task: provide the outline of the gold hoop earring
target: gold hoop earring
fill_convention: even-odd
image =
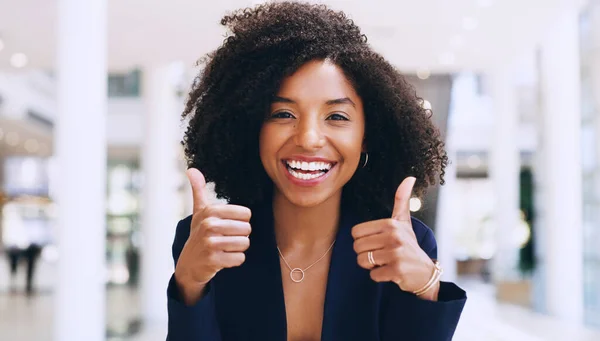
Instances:
[[[365,153],[365,161],[362,167],[363,168],[365,168],[368,162],[368,153]]]

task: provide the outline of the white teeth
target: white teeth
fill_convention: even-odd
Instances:
[[[331,163],[323,162],[304,162],[292,160],[293,161],[287,161],[287,165],[292,168],[307,171],[328,170],[332,168],[332,164]]]
[[[303,180],[310,180],[315,179],[324,175],[325,173],[326,172],[321,172],[314,174],[310,174],[300,173],[293,170],[289,170],[290,174],[296,178]]]

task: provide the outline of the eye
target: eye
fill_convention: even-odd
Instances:
[[[330,115],[327,119],[335,121],[348,121],[349,119],[343,115],[337,113],[333,113],[335,114]]]
[[[277,112],[271,115],[270,118],[275,119],[282,119],[295,118],[290,112],[284,111],[279,111],[281,112]]]

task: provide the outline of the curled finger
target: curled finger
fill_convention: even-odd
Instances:
[[[247,250],[250,244],[249,238],[245,236],[219,236],[212,236],[208,237],[208,243],[210,248],[214,250],[226,252],[243,252]]]
[[[242,252],[223,252],[220,258],[221,260],[221,267],[224,268],[230,268],[239,266],[243,264],[245,260],[245,254]]]
[[[385,252],[384,250],[372,250],[359,253],[357,257],[358,265],[366,269],[370,270],[379,266],[385,265],[385,262],[383,261]]]

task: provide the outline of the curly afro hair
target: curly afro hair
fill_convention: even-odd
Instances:
[[[221,23],[231,32],[220,47],[199,61],[204,67],[193,83],[182,117],[190,120],[183,141],[188,166],[200,169],[208,181],[214,182],[217,196],[236,204],[252,207],[272,198],[273,184],[262,166],[259,155],[259,133],[273,98],[284,78],[291,75],[302,65],[312,60],[329,60],[341,68],[363,101],[365,117],[365,138],[369,159],[366,167],[358,169],[343,190],[343,202],[351,204],[364,218],[377,219],[389,216],[393,206],[395,191],[402,180],[409,175],[417,178],[414,194],[421,197],[427,187],[435,184],[439,176],[441,185],[448,160],[439,132],[431,121],[431,112],[422,108],[422,100],[399,72],[380,55],[372,50],[357,25],[342,12],[334,11],[323,5],[278,1],[236,11],[222,18]]]

